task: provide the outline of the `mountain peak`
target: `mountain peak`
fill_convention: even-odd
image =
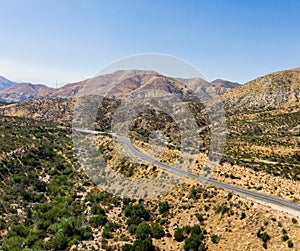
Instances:
[[[227,80],[221,79],[217,79],[211,82],[211,83],[217,87],[233,88],[234,88],[240,85],[240,84],[236,82],[232,82]]]
[[[2,76],[0,76],[0,91],[4,90],[5,89],[10,87],[16,83],[14,82],[13,82]]]

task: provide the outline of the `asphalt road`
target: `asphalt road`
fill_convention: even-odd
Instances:
[[[228,191],[236,193],[243,197],[250,198],[260,202],[279,207],[283,207],[290,210],[296,212],[296,215],[300,215],[300,205],[284,199],[274,196],[269,195],[252,190],[229,184],[219,181],[215,179],[206,177],[199,175],[194,174],[190,172],[176,168],[165,163],[160,162],[138,149],[128,138],[123,136],[117,135],[112,133],[111,135],[121,142],[132,155],[142,160],[142,161],[150,163],[167,171],[179,175],[183,177],[191,178],[197,180],[201,182],[220,187]],[[91,134],[102,134],[103,132],[91,130],[81,129],[75,129],[76,131]]]

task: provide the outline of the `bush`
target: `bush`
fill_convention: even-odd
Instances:
[[[10,234],[13,236],[27,237],[29,233],[29,229],[28,229],[23,225],[12,225],[11,228]]]
[[[219,236],[215,234],[211,236],[211,241],[215,244],[219,243],[220,238],[219,237]]]
[[[184,229],[182,228],[177,228],[174,234],[174,237],[176,241],[181,242],[185,239],[184,233]]]
[[[99,215],[92,217],[90,223],[91,221],[91,226],[93,227],[97,227],[105,225],[108,222],[107,217],[108,216],[102,215]]]
[[[125,216],[128,217],[132,217],[134,216],[139,217],[147,221],[150,219],[150,214],[148,210],[144,208],[142,204],[130,205],[131,204],[127,205],[124,211]]]
[[[112,235],[109,230],[110,229],[104,228],[102,233],[102,237],[106,239],[108,239],[112,238]]]
[[[105,215],[105,210],[98,205],[97,204],[93,204],[91,208],[91,213],[95,215],[100,215],[98,214],[102,215]]]
[[[124,244],[122,247],[122,251],[134,251],[133,245],[129,244]]]
[[[139,224],[135,232],[135,235],[137,239],[145,240],[147,238],[151,236],[151,230],[150,225],[145,222],[143,222]]]
[[[293,224],[297,224],[298,223],[297,219],[293,218],[292,217],[292,222]]]
[[[123,198],[123,203],[124,205],[128,205],[131,201],[131,199],[126,197]]]
[[[246,218],[246,216],[245,212],[242,212],[240,219],[240,220],[244,220],[242,219]]]
[[[294,247],[294,245],[292,241],[290,239],[288,242],[288,247],[290,248]]]
[[[135,234],[137,227],[137,225],[133,224],[132,224],[128,226],[128,232],[131,234]]]
[[[260,237],[263,242],[266,243],[272,238],[265,232],[260,236],[262,237]]]
[[[202,214],[196,213],[198,214],[195,214],[196,217],[200,223],[203,223],[204,222],[204,218]]]
[[[221,214],[223,218],[223,215],[229,211],[229,208],[225,205],[219,205],[215,208],[215,212],[217,213],[221,213]]]
[[[194,226],[190,228],[190,232],[193,233],[200,235],[203,235],[207,232],[203,229],[200,229],[202,228],[198,225],[194,225]]]
[[[168,212],[170,207],[169,206],[168,202],[166,201],[164,202],[160,202],[159,205],[159,213],[162,214]]]
[[[264,249],[267,249],[267,243],[265,241],[262,246],[263,246]]]
[[[155,247],[153,246],[152,241],[150,238],[146,238],[145,240],[137,239],[138,240],[134,241],[133,246],[133,250],[136,251],[155,251]]]
[[[163,237],[164,237],[165,233],[163,228],[162,226],[158,224],[154,224],[152,227],[152,236],[157,239],[159,239]]]
[[[199,247],[201,248],[200,250],[205,250],[207,249],[205,243],[202,242],[201,236],[198,235],[194,233],[192,233],[189,237],[185,239],[184,248],[184,250],[188,251],[195,250],[199,250]]]
[[[284,235],[283,235],[282,239],[284,242],[288,240],[289,238],[290,237],[286,234]]]
[[[134,216],[130,217],[127,221],[127,225],[129,226],[133,224],[136,225],[138,225],[143,221],[142,218],[141,218],[137,216]]]

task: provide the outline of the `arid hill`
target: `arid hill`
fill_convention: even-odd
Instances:
[[[224,94],[223,99],[228,109],[237,112],[242,112],[246,110],[262,110],[281,108],[299,108],[300,104],[300,68],[296,68],[294,69],[276,72],[260,77],[230,90]]]

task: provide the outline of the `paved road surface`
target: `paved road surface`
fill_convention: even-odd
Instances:
[[[118,135],[112,133],[111,135],[119,140],[126,148],[132,155],[146,162],[150,163],[163,169],[181,176],[194,179],[209,184],[220,187],[224,189],[238,194],[244,197],[250,198],[260,202],[282,208],[288,209],[294,212],[293,214],[299,216],[300,214],[300,205],[284,199],[262,193],[252,190],[229,184],[222,182],[212,178],[208,178],[203,176],[194,174],[187,171],[176,168],[164,163],[158,161],[140,150],[126,137]],[[74,129],[77,131],[85,133],[94,134],[99,134],[104,132],[82,129]]]

